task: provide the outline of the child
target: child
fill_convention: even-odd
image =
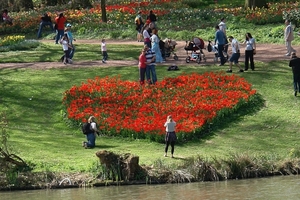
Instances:
[[[141,85],[144,85],[145,80],[146,66],[146,54],[145,56],[146,51],[144,48],[141,52],[140,56],[139,57],[139,80]]]
[[[106,39],[102,39],[101,48],[102,54],[103,56],[102,63],[106,63],[106,61],[108,57],[106,45],[105,40]]]
[[[68,34],[64,34],[64,35],[61,40],[60,42],[62,45],[64,53],[65,54],[64,57],[63,63],[66,64],[67,64],[67,60],[71,65],[71,60],[69,58],[69,49],[73,48],[69,45],[69,41],[67,35]]]
[[[176,135],[175,130],[176,122],[174,121],[173,120],[171,115],[170,114],[167,118],[167,120],[164,125],[165,128],[166,126],[166,133],[165,140],[166,144],[165,148],[165,152],[164,156],[167,157],[167,155],[169,144],[171,144],[171,157],[174,158],[173,154],[174,152],[174,146],[177,138]]]

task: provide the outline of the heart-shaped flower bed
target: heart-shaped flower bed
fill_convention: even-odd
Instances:
[[[88,81],[80,86],[74,86],[64,94],[63,103],[66,107],[67,117],[72,120],[79,123],[84,122],[91,115],[95,116],[100,128],[104,134],[113,135],[120,135],[129,137],[150,138],[158,141],[162,140],[165,133],[164,123],[168,115],[172,115],[177,124],[176,131],[179,138],[183,139],[192,138],[188,135],[198,134],[204,126],[217,118],[226,114],[234,112],[235,108],[247,103],[256,92],[245,79],[235,75],[224,75],[224,73],[214,73],[199,74],[182,75],[175,78],[166,78],[154,85],[142,86],[137,82],[124,81],[117,77],[96,78]]]

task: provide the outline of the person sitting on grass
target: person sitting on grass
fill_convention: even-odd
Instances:
[[[97,134],[99,134],[99,132],[97,128],[97,124],[95,120],[95,117],[94,116],[90,116],[88,120],[88,122],[90,125],[90,129],[91,129],[89,133],[86,135],[87,141],[88,142],[84,141],[82,142],[82,146],[86,148],[86,149],[89,148],[94,148],[95,146],[95,142]]]
[[[232,67],[233,63],[239,67],[239,72],[244,72],[244,71],[239,64],[238,59],[239,61],[240,55],[240,49],[238,41],[232,36],[229,36],[229,40],[231,43],[232,50],[232,54],[229,60],[230,64],[229,66],[229,70],[227,70],[227,73],[232,73]]]

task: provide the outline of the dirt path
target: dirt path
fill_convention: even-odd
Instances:
[[[74,62],[72,65],[67,65],[67,66],[62,63],[58,62],[57,63],[53,62],[49,63],[49,62],[22,63],[0,63],[0,68],[23,68],[46,69],[51,68],[74,67],[84,67],[97,66],[101,67],[122,66],[130,66],[137,65],[139,61],[131,61],[109,60],[104,65],[100,60],[90,61],[76,61],[76,55],[75,53]],[[268,62],[276,60],[289,60],[289,57],[285,56],[286,50],[284,44],[280,45],[270,44],[257,44],[257,53],[255,56],[255,61]],[[177,41],[178,45],[176,47],[176,53],[180,60],[176,61],[171,57],[167,58],[167,62],[158,65],[170,66],[174,64],[178,66],[187,64],[185,60],[187,53],[184,49],[186,42],[184,41]],[[119,44],[124,45],[133,44],[140,45],[142,49],[143,44],[142,42],[123,40],[107,40],[107,45],[109,49],[109,44]],[[211,65],[220,64],[214,62],[214,53],[203,50],[206,57],[206,62],[202,61],[199,65],[204,65],[208,64]],[[78,40],[74,43],[78,45],[83,44],[100,44],[100,40]],[[240,60],[242,67],[244,60],[243,46],[242,49],[242,54]],[[300,47],[293,46],[299,53],[300,51]],[[42,42],[52,42],[52,40],[42,40]]]

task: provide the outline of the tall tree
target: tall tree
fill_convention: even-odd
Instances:
[[[106,1],[105,0],[101,0],[101,12],[102,16],[101,14],[102,21],[106,23],[107,22],[106,7]]]
[[[92,6],[91,2],[89,1],[91,0],[72,0],[72,7],[77,9],[84,8],[91,8]]]
[[[266,7],[267,3],[267,1],[265,0],[245,0],[245,8],[250,8],[252,9],[256,7],[260,8],[265,7]]]
[[[33,9],[33,1],[31,0],[1,0],[0,3],[1,8],[4,9],[8,9],[10,11],[15,11],[26,10],[26,11],[30,9]]]

